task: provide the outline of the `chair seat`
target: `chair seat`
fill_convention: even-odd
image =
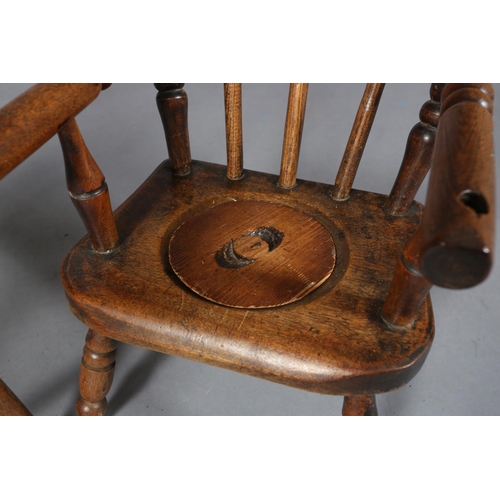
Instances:
[[[405,217],[394,217],[383,211],[387,196],[352,189],[349,200],[339,202],[330,197],[332,186],[301,180],[294,189],[278,188],[278,176],[246,170],[244,179],[236,181],[227,180],[225,166],[193,160],[191,174],[174,177],[166,160],[115,213],[121,245],[109,254],[95,253],[88,237],[83,238],[68,255],[62,265],[62,277],[71,309],[77,317],[92,329],[112,339],[214,365],[314,392],[335,395],[355,395],[381,393],[403,386],[419,371],[431,346],[434,330],[431,301],[427,296],[410,328],[398,329],[380,320],[380,311],[391,284],[397,259],[405,242],[420,223],[422,207],[415,202]],[[189,288],[173,270],[169,257],[169,246],[173,235],[183,224],[209,209],[234,200],[249,200],[277,204],[307,215],[326,229],[334,243],[335,261],[323,282],[296,301],[275,307],[232,307],[215,303]],[[311,261],[315,260],[315,248],[310,247]]]

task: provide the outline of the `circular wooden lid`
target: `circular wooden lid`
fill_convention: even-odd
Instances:
[[[223,305],[240,308],[267,308],[287,304],[301,299],[321,285],[332,273],[335,263],[335,247],[332,237],[323,225],[309,215],[287,206],[263,201],[247,200],[226,202],[206,210],[188,219],[174,232],[169,245],[169,261],[174,271],[184,284],[204,298]]]

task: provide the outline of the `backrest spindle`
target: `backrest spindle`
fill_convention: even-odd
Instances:
[[[418,190],[430,168],[433,154],[437,128],[441,111],[441,96],[445,83],[432,83],[430,90],[431,99],[425,102],[420,111],[420,121],[412,129],[409,134],[405,151],[398,175],[385,206],[385,210],[390,214],[400,216],[406,213],[413,201]]]
[[[224,83],[225,112],[226,130],[227,164],[227,177],[232,180],[237,180],[243,178],[243,151],[242,128],[242,106],[241,83]]]
[[[284,136],[281,165],[279,183],[280,186],[288,189],[292,188],[296,185],[296,181],[300,149],[306,106],[308,87],[308,83],[291,83],[290,88]]]
[[[5,383],[1,378],[0,381],[0,416],[31,416],[32,414],[9,387]]]
[[[341,163],[332,192],[332,197],[337,200],[343,200],[348,199],[364,150],[378,107],[385,85],[384,83],[367,83],[351,132]]]

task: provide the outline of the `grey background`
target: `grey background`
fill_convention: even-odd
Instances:
[[[84,229],[66,193],[62,155],[55,137],[0,182],[0,375],[35,415],[74,415],[79,365],[86,327],[69,313],[59,275],[59,264],[70,249],[84,234]],[[377,397],[380,415],[499,415],[500,407],[499,371],[500,343],[497,327],[500,317],[498,264],[486,282],[475,288],[458,292],[436,288],[432,291],[437,337],[422,370],[405,388]],[[340,415],[343,398],[313,394],[175,357],[163,355],[132,346],[120,345],[114,382],[108,397],[110,415]],[[114,208],[127,198],[167,155],[163,132],[156,107],[154,86],[147,84],[115,84],[79,115],[78,122],[88,146],[107,178]],[[365,84],[310,84],[298,177],[322,182],[333,183]],[[387,84],[354,187],[388,194],[397,173],[410,129],[417,122],[420,105],[429,98],[427,84]],[[278,173],[289,84],[248,84],[243,87],[245,168]],[[222,84],[186,84],[190,109],[190,133],[193,158],[225,164],[225,140]],[[0,107],[30,86],[26,84],[1,84]],[[424,203],[426,182],[416,198]],[[500,140],[496,118],[496,143]]]

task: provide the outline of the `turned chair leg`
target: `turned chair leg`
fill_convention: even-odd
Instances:
[[[90,329],[87,335],[82,359],[79,382],[80,396],[76,404],[76,410],[78,415],[83,416],[103,416],[107,408],[107,403],[106,396],[111,386],[114,372],[117,341],[100,335]]]
[[[342,411],[342,416],[377,416],[378,414],[376,403],[375,396],[345,396]]]

